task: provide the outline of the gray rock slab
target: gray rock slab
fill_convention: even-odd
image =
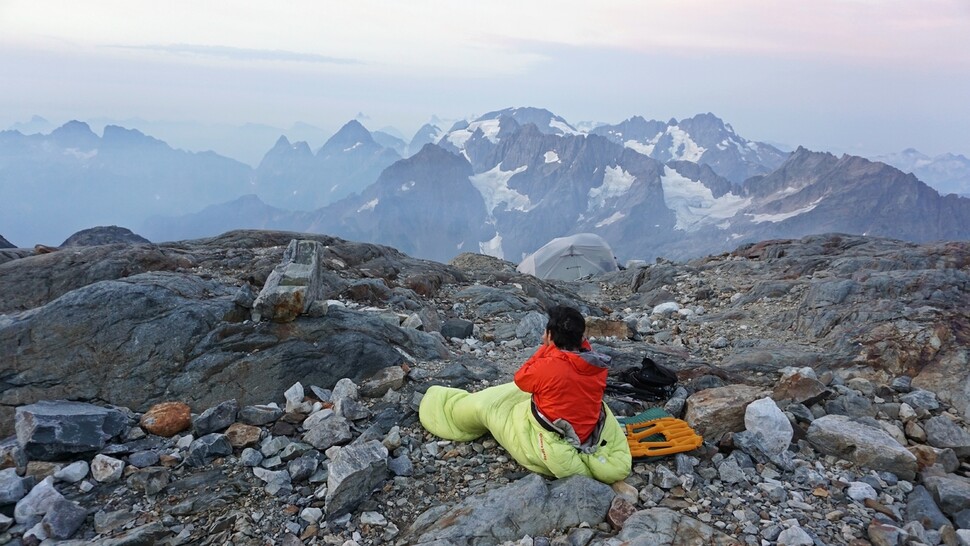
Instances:
[[[54,478],[61,481],[69,483],[76,483],[87,477],[89,470],[89,464],[85,461],[81,460],[70,464],[54,473]]]
[[[471,337],[473,332],[474,323],[463,319],[452,318],[447,320],[442,324],[441,333],[446,339],[450,339],[454,338],[463,339]]]
[[[594,525],[604,521],[615,494],[609,486],[586,477],[576,476],[550,482],[538,475],[532,474],[511,484],[466,499],[454,505],[433,508],[419,516],[408,531],[407,537],[414,544],[439,544],[462,543],[475,536],[475,543],[485,546],[516,540],[525,535],[544,536],[557,529],[578,526],[582,521]]]
[[[348,420],[338,415],[334,414],[320,421],[303,435],[303,440],[315,448],[319,450],[323,451],[335,445],[342,445],[350,442],[353,438]]]
[[[16,411],[15,426],[18,441],[28,458],[35,460],[55,460],[79,453],[93,452],[102,449],[108,440],[122,432],[127,424],[128,418],[120,411],[85,403],[59,400],[61,401],[43,401],[18,407]]]
[[[251,406],[246,406],[240,409],[236,418],[242,423],[255,426],[260,426],[272,423],[279,419],[284,413],[282,409],[276,406],[264,405],[255,405]]]
[[[656,546],[694,544],[733,546],[742,544],[737,540],[709,525],[675,511],[665,508],[653,508],[636,512],[627,519],[617,537],[627,546]]]
[[[837,415],[828,415],[815,420],[807,430],[807,439],[815,449],[828,455],[836,456],[861,466],[877,470],[891,472],[906,480],[913,480],[917,469],[917,461],[915,456],[884,431],[858,423],[845,416]]]
[[[371,494],[374,489],[382,484],[387,476],[387,450],[378,440],[341,448],[331,462],[329,466],[328,486],[326,498],[326,512],[328,519],[345,514],[352,510]]]

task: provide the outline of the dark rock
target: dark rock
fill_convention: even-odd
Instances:
[[[907,501],[905,513],[906,521],[913,521],[920,522],[926,529],[939,529],[943,526],[951,523],[937,505],[932,496],[921,484],[914,488],[907,498]]]
[[[353,437],[350,428],[349,422],[341,416],[335,414],[317,424],[303,435],[303,440],[317,449],[323,451],[335,445],[341,445],[350,441]]]
[[[369,378],[365,379],[360,385],[359,390],[360,395],[369,398],[379,398],[383,396],[390,390],[399,390],[403,387],[406,375],[402,367],[398,366],[393,366],[380,370]]]
[[[261,426],[269,424],[283,416],[283,410],[275,406],[260,405],[254,406],[246,406],[239,410],[237,417],[239,421],[245,424],[256,426]]]
[[[468,338],[472,336],[474,324],[466,320],[453,318],[447,320],[442,324],[441,333],[446,339],[456,338],[463,339]]]
[[[303,318],[289,324],[226,322],[235,309],[227,286],[182,274],[144,274],[122,280],[102,282],[73,291],[46,306],[10,321],[0,322],[0,376],[17,375],[19,383],[5,391],[5,399],[29,402],[59,393],[71,398],[97,399],[142,412],[155,403],[177,397],[196,407],[209,407],[232,398],[245,405],[274,399],[297,380],[330,388],[342,376],[360,380],[381,369],[402,364],[407,360],[399,349],[417,359],[432,360],[448,356],[440,342],[429,334],[395,327],[367,313],[334,309],[324,318]],[[13,407],[0,404],[0,435],[12,433]],[[50,361],[71,361],[72,366],[48,366]]]
[[[406,477],[412,476],[414,472],[414,468],[412,462],[406,453],[396,457],[388,459],[388,468],[394,476],[404,476]]]
[[[367,443],[342,447],[330,463],[326,501],[326,513],[328,519],[339,516],[351,511],[370,495],[371,491],[381,485],[387,477],[387,450],[380,442],[372,441]]]
[[[500,376],[500,371],[495,364],[466,355],[459,358],[444,368],[441,372],[434,376],[432,383],[453,387],[460,388],[479,381],[490,381],[496,379]]]
[[[452,506],[442,506],[430,509],[419,516],[406,534],[411,543],[447,543],[460,542],[474,536],[477,544],[492,545],[519,539],[523,535],[540,536],[549,534],[557,529],[576,526],[583,521],[593,525],[603,522],[615,495],[609,486],[588,478],[579,476],[548,482],[539,475],[532,474],[509,485],[467,498]]]
[[[190,445],[187,455],[185,459],[185,463],[191,466],[201,466],[206,464],[216,457],[228,455],[232,455],[232,447],[228,439],[225,435],[216,433],[211,433],[194,440]]]
[[[908,376],[900,376],[893,379],[890,385],[891,388],[897,392],[902,393],[909,393],[912,389],[912,378]]]
[[[246,309],[252,309],[257,295],[253,288],[248,282],[240,286],[234,295],[232,301],[237,305]]]
[[[933,495],[935,501],[945,514],[952,516],[962,511],[970,508],[970,480],[953,474],[949,475],[924,477],[924,485]]]
[[[137,468],[143,468],[155,465],[159,460],[159,454],[154,451],[141,451],[130,454],[128,457],[128,464],[129,464]]]
[[[515,336],[522,340],[523,344],[528,347],[534,347],[539,345],[542,339],[548,319],[547,315],[543,313],[535,311],[529,311],[518,323],[515,330]]]
[[[121,243],[124,244],[152,244],[149,240],[134,233],[129,229],[116,226],[100,226],[79,231],[67,238],[60,246],[67,247],[95,246]]]
[[[953,516],[953,522],[958,529],[970,529],[970,509],[966,509],[958,512]]]
[[[223,431],[235,422],[239,408],[238,400],[232,399],[223,402],[214,407],[207,409],[203,413],[193,420],[193,431],[198,435],[205,435],[210,433]]]
[[[916,389],[900,396],[900,400],[909,405],[918,411],[921,409],[927,411],[931,411],[939,409],[940,405],[935,393],[930,391],[920,389]]]
[[[43,401],[19,407],[16,410],[16,430],[18,441],[28,458],[35,460],[56,460],[70,455],[97,451],[104,447],[106,442],[123,431],[128,422],[127,417],[120,411],[79,402],[59,401]]]
[[[307,480],[317,469],[319,463],[316,458],[309,456],[304,456],[290,461],[287,467],[290,477],[293,482],[301,482]]]
[[[84,522],[87,516],[87,511],[83,508],[75,503],[65,499],[61,499],[52,503],[49,507],[41,522],[42,527],[48,538],[62,540],[70,538],[81,526]]]
[[[282,323],[291,322],[299,315],[306,313],[321,292],[322,279],[320,273],[320,261],[324,246],[319,241],[294,239],[290,241],[284,253],[281,263],[272,271],[252,306],[253,320],[257,322],[263,318]]]
[[[826,402],[825,407],[826,413],[830,415],[842,415],[852,417],[871,417],[875,416],[876,412],[870,400],[864,396],[853,393],[849,393]]]
[[[923,423],[923,427],[926,433],[928,443],[932,446],[943,449],[949,448],[953,450],[959,458],[965,458],[970,456],[970,433],[965,430],[948,418],[942,415],[929,418]]]

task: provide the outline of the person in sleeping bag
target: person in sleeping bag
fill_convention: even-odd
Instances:
[[[632,459],[623,429],[603,400],[610,357],[594,351],[584,337],[585,321],[581,313],[571,307],[557,306],[549,310],[549,319],[541,346],[514,375],[514,382],[491,387],[472,394],[464,390],[439,386],[429,387],[420,404],[419,415],[422,425],[435,436],[456,441],[471,441],[488,432],[505,448],[518,463],[535,472],[559,478],[574,475],[584,475],[606,483],[613,483],[626,477],[631,471]]]

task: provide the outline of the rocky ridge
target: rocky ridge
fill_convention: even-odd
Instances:
[[[321,355],[310,354],[304,367],[244,400],[220,389],[212,399],[159,395],[156,401],[112,407],[96,396],[89,403],[42,402],[59,398],[86,399],[53,382],[22,389],[24,374],[8,368],[28,322],[47,312],[56,321],[65,297],[79,302],[117,285],[161,286],[160,275],[206,286],[200,293],[183,292],[177,308],[208,298],[232,303],[215,321],[244,325],[255,304],[257,287],[272,288],[273,271],[292,272],[302,258],[285,247],[294,234],[238,231],[216,239],[150,247],[95,247],[66,258],[65,251],[0,264],[1,288],[15,277],[23,288],[39,270],[48,271],[56,293],[30,290],[0,316],[2,401],[16,391],[16,433],[0,449],[0,528],[13,543],[39,543],[44,535],[83,543],[356,544],[962,544],[970,538],[970,436],[965,395],[967,346],[968,244],[915,245],[880,239],[832,235],[748,245],[728,254],[681,264],[665,262],[574,283],[547,283],[517,274],[509,263],[481,255],[462,254],[448,266],[418,261],[382,247],[318,237],[317,268],[329,290],[303,290],[328,310],[318,317],[312,303],[296,316],[233,332],[235,346],[251,344],[269,327],[318,344],[333,333],[309,326],[353,318],[364,331],[384,328],[362,317],[379,317],[393,337],[378,343],[405,348],[396,330],[413,329],[437,341],[446,353],[391,360],[352,378],[309,378]],[[596,348],[613,355],[617,371],[648,355],[678,371],[682,387],[664,406],[704,434],[706,443],[694,452],[637,463],[630,477],[612,488],[585,479],[547,480],[524,471],[489,437],[459,445],[424,433],[413,412],[428,384],[447,384],[475,390],[506,381],[533,349],[543,325],[542,309],[554,302],[572,303],[591,316],[588,331]],[[58,425],[75,418],[86,424],[84,438],[57,436]],[[627,414],[640,410],[633,400],[613,398],[614,411]],[[143,274],[93,264],[125,261],[143,268]],[[199,380],[204,391],[229,379]],[[310,343],[277,358],[298,358]],[[50,352],[53,346],[34,344],[28,352]],[[248,286],[254,298],[240,300],[239,289]],[[151,307],[155,314],[165,314],[165,303]],[[405,285],[415,296],[400,298]],[[126,356],[120,370],[137,360]],[[340,357],[356,363],[350,350]]]

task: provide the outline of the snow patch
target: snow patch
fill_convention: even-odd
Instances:
[[[496,207],[501,203],[505,203],[504,211],[517,210],[527,212],[534,207],[528,197],[507,186],[511,177],[526,170],[528,166],[523,166],[511,171],[501,171],[501,165],[497,165],[494,169],[469,177],[470,182],[479,192],[485,202],[487,215],[491,216]]]
[[[353,150],[363,145],[363,143],[361,142],[356,142],[353,146],[346,148],[342,151],[347,152],[348,152]]]
[[[480,253],[502,259],[504,259],[504,252],[502,246],[502,238],[500,234],[496,233],[496,235],[490,240],[479,243]]]
[[[623,212],[617,212],[612,215],[596,224],[595,223],[595,227],[600,228],[614,223],[620,220],[626,216]]]
[[[734,216],[742,209],[750,203],[750,198],[743,198],[730,193],[726,194],[719,198],[715,198],[711,190],[699,182],[689,179],[672,169],[665,167],[661,181],[664,194],[664,204],[676,214],[676,222],[675,229],[691,232],[697,230],[706,225],[716,223]]]
[[[379,199],[375,198],[361,206],[361,207],[357,209],[357,213],[361,213],[361,212],[369,210],[373,210],[379,204]]]
[[[549,124],[550,128],[559,131],[563,134],[577,135],[581,133],[573,129],[567,124],[563,122],[558,120],[552,119]]]
[[[80,150],[76,148],[68,148],[63,151],[63,155],[68,155],[81,160],[88,160],[94,157],[98,154],[98,150],[94,149],[86,152]]]
[[[644,155],[650,156],[663,133],[662,133],[645,143],[634,140],[628,140],[624,142],[624,146]]]
[[[557,163],[561,161],[558,155],[555,151],[549,151],[544,154],[544,159],[545,163]]]
[[[400,191],[405,192],[409,191],[416,185],[416,181],[410,181],[400,186]]]
[[[588,193],[589,203],[588,210],[603,207],[607,199],[618,197],[627,192],[632,186],[635,181],[635,176],[625,171],[619,167],[607,167],[604,174],[604,178],[601,185],[590,189]]]
[[[672,158],[689,161],[697,162],[706,150],[706,149],[700,146],[690,138],[689,134],[677,126],[670,126],[666,134],[670,135],[672,139],[672,143],[668,151]]]
[[[757,223],[770,222],[775,223],[812,211],[823,200],[820,198],[808,205],[799,209],[784,213],[770,214],[746,214],[746,216],[751,216],[751,223]]]
[[[447,136],[447,140],[458,148],[463,150],[466,143],[478,129],[481,129],[484,135],[492,144],[499,143],[498,134],[500,130],[500,121],[496,119],[490,119],[470,123],[468,127],[450,132]]]

